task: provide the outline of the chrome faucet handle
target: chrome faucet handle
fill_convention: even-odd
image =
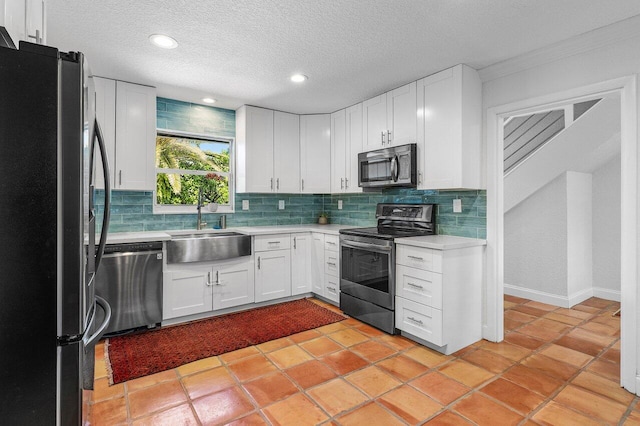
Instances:
[[[199,230],[204,229],[207,225],[207,223],[205,222],[200,222],[199,229]]]

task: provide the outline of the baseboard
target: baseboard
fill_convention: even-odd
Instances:
[[[575,293],[568,297],[569,302],[569,306],[567,307],[572,307],[588,299],[594,295],[594,290],[593,288],[589,288],[581,291],[577,293]]]
[[[570,301],[568,297],[526,288],[504,283],[504,294],[524,298],[542,303],[568,308]]]
[[[593,287],[593,296],[603,299],[608,300],[620,302],[621,300],[621,291],[614,290],[597,287]]]

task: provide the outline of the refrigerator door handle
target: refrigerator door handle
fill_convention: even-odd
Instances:
[[[102,336],[106,330],[109,324],[111,319],[112,313],[111,307],[107,301],[101,297],[96,295],[95,298],[96,305],[100,306],[104,310],[105,314],[103,322],[98,328],[95,333],[90,336],[85,335],[83,342],[85,347],[90,347],[94,345]],[[94,314],[89,326],[88,330],[90,330],[92,324],[95,317],[95,309]]]
[[[105,194],[104,207],[104,212],[102,226],[95,263],[95,269],[97,272],[103,256],[106,243],[108,228],[110,220],[111,188],[109,166],[106,148],[102,132],[97,119],[94,121],[94,130],[100,151],[101,155],[104,177],[104,190]]]

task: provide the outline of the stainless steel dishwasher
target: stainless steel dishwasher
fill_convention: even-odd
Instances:
[[[112,318],[106,333],[113,334],[132,329],[143,327],[155,327],[162,319],[162,242],[147,242],[143,243],[110,244],[105,247],[104,256],[96,275],[96,293],[108,301],[112,308]]]

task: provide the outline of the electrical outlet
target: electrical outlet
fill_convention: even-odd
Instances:
[[[456,213],[461,213],[462,211],[462,200],[460,199],[454,199],[453,202],[453,212]]]
[[[249,200],[242,200],[242,210],[249,210]]]
[[[338,200],[338,210],[342,210],[343,208],[343,202],[342,200]]]
[[[283,200],[279,200],[278,204],[278,208],[281,210],[284,210],[285,208],[285,201]]]

